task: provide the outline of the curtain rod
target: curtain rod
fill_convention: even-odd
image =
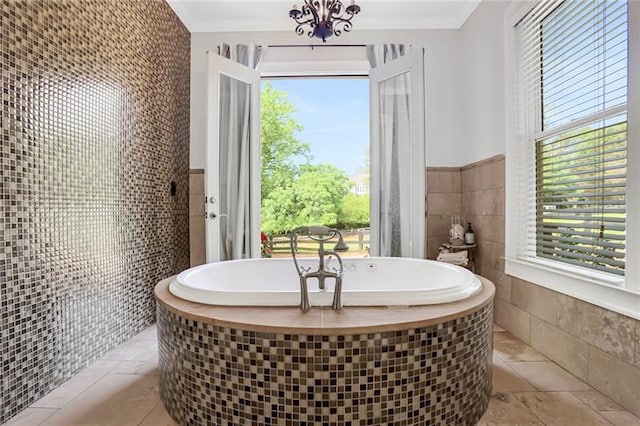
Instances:
[[[285,45],[268,45],[269,48],[279,48],[302,47],[309,47],[313,49],[317,47],[365,47],[368,45],[364,44],[322,44],[315,45],[311,44],[304,44],[296,45],[289,44]]]

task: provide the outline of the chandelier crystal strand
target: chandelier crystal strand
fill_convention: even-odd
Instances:
[[[352,0],[350,5],[345,7],[341,0],[304,0],[303,5],[299,8],[295,4],[288,14],[297,24],[295,31],[298,35],[302,35],[306,33],[309,37],[316,37],[322,39],[324,43],[332,35],[339,36],[344,32],[349,32],[352,28],[351,19],[360,12],[361,8]]]

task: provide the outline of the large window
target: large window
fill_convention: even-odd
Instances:
[[[622,276],[625,272],[625,247],[627,167],[627,115],[628,19],[627,2],[621,0],[567,1],[541,1],[516,27],[516,40],[518,45],[521,107],[520,131],[528,147],[524,170],[527,175],[522,180],[528,189],[521,194],[525,227],[520,255],[574,268],[587,269]]]

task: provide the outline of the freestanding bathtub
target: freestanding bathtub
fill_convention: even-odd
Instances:
[[[358,258],[343,260],[344,274],[342,296],[343,306],[398,306],[425,305],[452,302],[466,298],[480,290],[481,286],[480,280],[468,270],[434,261],[403,258]],[[230,306],[294,306],[300,303],[300,286],[297,273],[290,259],[248,259],[237,261],[206,264],[182,272],[170,284],[171,293],[183,299],[206,304]],[[309,298],[312,306],[331,306],[335,281],[328,278],[326,290],[320,290],[312,277],[309,281]],[[305,259],[299,260],[300,266],[317,267],[317,260]]]
[[[332,424],[371,425],[430,425],[475,424],[487,408],[491,391],[492,321],[493,284],[459,267],[431,261],[410,259],[367,258],[344,260],[343,310],[332,310],[333,280],[328,280],[327,290],[318,291],[315,280],[309,279],[309,293],[312,309],[304,312],[297,308],[300,301],[299,280],[290,259],[245,260],[211,264],[193,268],[159,283],[156,289],[160,368],[160,395],[169,413],[179,424],[246,425]],[[317,260],[302,260],[309,266],[317,266]]]

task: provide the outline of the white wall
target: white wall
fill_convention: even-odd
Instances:
[[[503,22],[505,10],[509,3],[508,1],[492,1],[484,0],[460,29],[462,50],[461,98],[460,103],[463,119],[459,157],[453,165],[464,165],[485,159],[505,152],[505,52],[503,28]]]
[[[335,43],[345,44],[407,43],[417,47],[424,47],[426,52],[426,154],[428,166],[457,166],[466,164],[460,154],[463,144],[463,131],[461,105],[462,88],[461,83],[462,64],[461,31],[457,30],[387,31],[359,31],[355,28],[354,32],[331,40]],[[206,50],[214,51],[221,42],[268,44],[298,44],[307,45],[316,42],[306,37],[299,37],[293,31],[285,32],[193,33],[191,39],[191,121],[190,168],[195,169],[205,168]]]

